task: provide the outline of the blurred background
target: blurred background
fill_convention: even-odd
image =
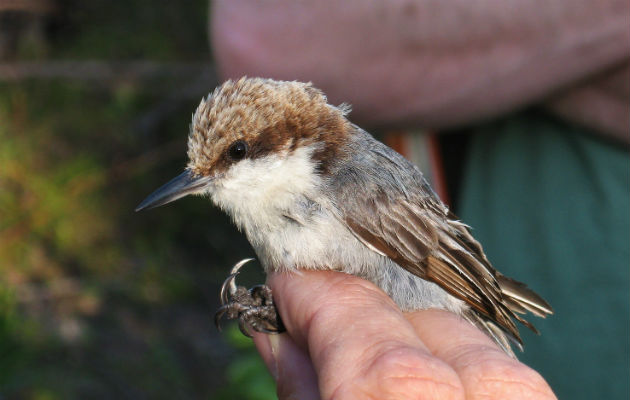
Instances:
[[[561,398],[628,398],[629,301],[630,141],[627,116],[630,93],[628,2],[592,0],[577,8],[569,1],[542,6],[535,2],[481,3],[461,8],[467,2],[431,2],[431,13],[421,13],[409,2],[299,2],[275,8],[252,1],[214,1],[213,38],[209,38],[209,1],[0,0],[0,399],[64,399],[87,398],[160,399],[165,398],[275,399],[275,386],[249,341],[230,323],[221,334],[212,324],[220,286],[234,263],[255,253],[226,217],[202,198],[192,198],[140,214],[133,211],[143,198],[184,169],[189,120],[200,99],[220,83],[217,64],[225,77],[261,76],[312,81],[336,104],[346,100],[355,106],[351,117],[374,133],[373,127],[402,128],[380,137],[419,165],[442,198],[470,225],[492,261],[502,272],[528,283],[555,307],[554,317],[533,321],[543,334],[538,336],[522,331],[527,349],[519,358],[541,372]],[[242,283],[248,287],[265,279],[254,263],[244,271]],[[519,10],[531,12],[529,20]]]
[[[178,398],[274,398],[275,388],[249,342],[232,327],[221,335],[212,323],[220,285],[234,262],[253,254],[246,240],[239,234],[226,217],[201,199],[194,199],[152,212],[134,213],[133,209],[144,197],[184,168],[187,134],[191,115],[200,99],[217,84],[207,37],[208,4],[206,0],[155,3],[146,1],[0,0],[0,398],[41,399],[97,398],[141,399]],[[256,265],[248,269],[253,283],[263,281]]]

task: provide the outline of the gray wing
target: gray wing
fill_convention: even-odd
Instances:
[[[542,316],[550,312],[550,307],[537,295],[522,285],[520,293],[528,301],[520,301],[515,297],[505,298],[499,280],[507,279],[495,271],[486,258],[479,243],[471,236],[466,225],[460,222],[436,196],[418,169],[397,153],[374,139],[366,133],[361,132],[355,139],[362,143],[354,143],[369,151],[360,154],[352,153],[354,158],[351,162],[345,162],[336,169],[331,184],[337,199],[336,206],[343,221],[361,242],[373,250],[388,257],[414,275],[436,283],[449,293],[469,304],[475,312],[494,322],[520,344],[520,339],[517,328],[511,318],[515,318],[534,330],[533,326],[513,312],[531,311]]]

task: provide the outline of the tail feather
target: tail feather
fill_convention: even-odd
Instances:
[[[545,317],[548,315],[553,314],[553,309],[545,300],[522,283],[497,273],[497,280],[502,293],[510,303],[512,311],[518,312],[524,314],[523,309],[530,312],[539,317]]]

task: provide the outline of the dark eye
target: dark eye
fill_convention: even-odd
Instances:
[[[243,158],[246,154],[248,149],[247,143],[241,140],[238,140],[231,144],[228,150],[228,155],[231,159],[235,160],[239,160]]]

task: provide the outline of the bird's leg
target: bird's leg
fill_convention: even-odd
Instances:
[[[229,319],[238,319],[241,332],[246,336],[251,337],[250,329],[260,332],[271,334],[281,333],[286,330],[281,320],[273,301],[271,289],[265,285],[258,285],[248,289],[242,286],[236,286],[235,281],[241,267],[246,263],[253,259],[245,259],[236,264],[228,277],[224,282],[221,288],[220,296],[222,305],[215,315],[215,324],[220,331],[220,319],[225,316]]]

